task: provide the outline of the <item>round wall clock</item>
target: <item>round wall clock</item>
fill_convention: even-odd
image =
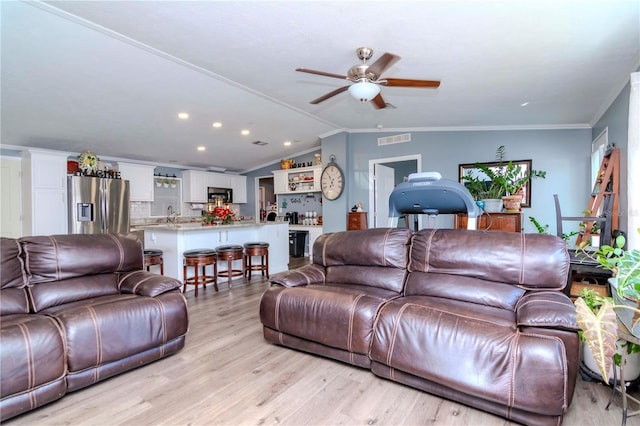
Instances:
[[[330,161],[324,169],[321,175],[321,189],[324,197],[331,201],[335,200],[340,197],[344,189],[344,184],[345,182],[343,173],[339,166],[335,163],[335,156],[331,155]]]

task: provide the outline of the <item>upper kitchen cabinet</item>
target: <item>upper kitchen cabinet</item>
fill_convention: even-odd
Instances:
[[[233,189],[233,203],[247,203],[246,186],[246,176],[217,173],[189,170],[183,172],[183,201],[193,203],[206,203],[208,200],[208,187],[216,188]]]
[[[312,166],[299,168],[273,171],[274,177],[274,190],[275,194],[292,194],[299,193],[320,192],[320,179],[322,171],[322,166]]]
[[[67,213],[67,185],[66,178],[68,153],[33,150],[25,150],[22,154],[23,236],[38,235],[65,234],[68,232]]]
[[[208,177],[207,179],[208,187],[223,188],[228,189],[232,189],[232,175],[221,173],[212,173],[207,173]]]
[[[154,166],[118,162],[118,168],[122,179],[129,180],[130,192],[130,201],[154,201]]]
[[[209,186],[209,177],[210,173],[206,172],[188,170],[183,172],[182,179],[183,202],[202,203],[207,203],[207,189]]]
[[[230,175],[231,179],[231,188],[233,191],[233,203],[247,203],[247,186],[246,184],[247,180],[246,176],[242,175]]]

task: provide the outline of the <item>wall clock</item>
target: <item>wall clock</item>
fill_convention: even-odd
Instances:
[[[343,173],[339,166],[335,163],[335,155],[330,155],[330,161],[324,169],[321,175],[321,189],[324,197],[331,201],[335,200],[340,197],[344,189],[344,184],[345,182]]]

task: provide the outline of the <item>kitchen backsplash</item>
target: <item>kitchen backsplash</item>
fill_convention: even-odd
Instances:
[[[303,214],[306,212],[317,212],[317,215],[322,215],[322,210],[321,193],[312,193],[308,194],[279,195],[278,216],[284,216],[288,213],[296,212],[299,214]]]

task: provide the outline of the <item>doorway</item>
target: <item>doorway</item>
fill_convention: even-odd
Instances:
[[[276,196],[274,192],[274,180],[272,176],[255,177],[255,217],[257,218],[256,222],[260,222],[265,221],[266,215],[271,211],[275,211],[277,214],[277,207]],[[264,211],[265,212],[264,219],[260,213]]]
[[[396,185],[405,181],[410,174],[422,171],[421,158],[421,154],[407,156],[393,157],[371,160],[369,162],[369,203],[372,213],[369,218],[369,228],[386,227],[389,225],[388,213],[388,203],[389,197]]]

